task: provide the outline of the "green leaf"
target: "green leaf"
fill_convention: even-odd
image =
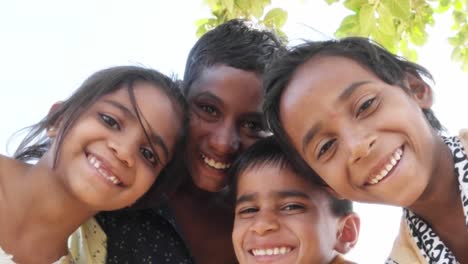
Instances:
[[[467,23],[467,18],[466,13],[461,11],[455,10],[454,10],[452,14],[453,19],[456,24],[462,24]]]
[[[334,3],[336,3],[340,1],[341,0],[325,0],[326,3],[330,5]]]
[[[451,5],[451,0],[439,0],[439,5],[435,8],[434,9],[435,12],[441,14],[439,13],[443,13],[450,9]]]
[[[460,0],[455,0],[453,4],[452,4],[454,8],[454,9],[459,11],[463,10],[463,6],[464,6],[463,2]],[[468,3],[465,3],[465,5],[468,5]]]
[[[411,61],[416,62],[418,58],[418,54],[417,54],[416,50],[412,49],[408,47],[408,42],[405,40],[401,39],[399,43],[400,50],[403,56],[407,59]]]
[[[366,0],[346,0],[343,4],[346,8],[355,12],[359,12],[362,6],[368,4],[368,1]]]
[[[394,22],[394,18],[393,16],[386,6],[382,5],[378,5],[377,11],[379,15],[378,22],[380,31],[385,34],[390,35],[395,35],[396,31],[396,30]]]
[[[234,0],[221,0],[221,4],[227,11],[227,12],[231,14],[234,13]]]
[[[199,38],[207,32],[207,30],[205,26],[206,25],[201,25],[199,26],[198,27],[196,33],[197,38]]]
[[[197,20],[195,23],[196,26],[199,27],[207,23],[209,20],[208,18],[204,18]]]
[[[354,35],[355,32],[359,32],[360,30],[359,24],[359,20],[358,16],[354,14],[355,15],[349,15],[343,19],[339,27],[335,33],[335,36],[339,38],[351,35]]]
[[[427,41],[427,33],[424,31],[419,27],[415,26],[410,29],[410,35],[409,35],[411,42],[415,44],[416,45],[420,46],[424,45]]]
[[[361,7],[359,14],[360,35],[367,36],[369,36],[372,30],[374,29],[375,25],[375,18],[373,6],[368,4]]]
[[[380,44],[387,49],[393,53],[395,53],[397,52],[397,48],[394,37],[390,35],[388,35],[378,30],[374,30],[371,35],[374,40],[375,41]]]
[[[457,35],[454,35],[456,36],[450,37],[448,38],[448,42],[453,46],[458,46],[462,45],[463,41],[464,40]]]
[[[269,11],[265,16],[263,20],[265,25],[269,27],[281,28],[286,23],[288,16],[287,12],[284,10],[280,8],[274,8]]]
[[[209,9],[214,9],[219,8],[220,5],[219,0],[204,0],[204,2],[211,8]]]
[[[385,5],[394,16],[399,18],[403,20],[405,20],[409,19],[411,15],[411,11],[410,0],[384,0],[380,1],[381,5]]]
[[[243,11],[248,10],[250,10],[251,6],[251,1],[249,0],[235,0],[235,6],[239,9]]]

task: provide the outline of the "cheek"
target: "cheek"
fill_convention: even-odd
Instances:
[[[241,147],[240,151],[244,151],[245,150],[259,140],[261,139],[259,138],[254,138],[246,136],[242,136],[241,139]]]
[[[159,177],[160,169],[157,173],[150,171],[152,170],[145,169],[139,173],[138,184],[138,189],[137,191],[139,196],[141,196],[148,191],[157,179],[158,175]]]
[[[195,115],[193,115],[189,122],[188,134],[189,142],[192,143],[189,141],[195,141],[201,137],[205,136],[205,135],[209,134],[210,131],[214,131],[216,128],[216,122],[208,122],[200,118]]]
[[[242,222],[237,219],[234,220],[234,225],[232,235],[232,240],[234,247],[235,251],[237,255],[242,252],[242,247],[244,235],[246,232],[246,225],[241,223]]]

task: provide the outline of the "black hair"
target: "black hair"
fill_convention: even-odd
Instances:
[[[252,145],[235,160],[229,170],[230,192],[231,201],[235,201],[237,193],[237,187],[239,176],[247,171],[267,165],[272,165],[281,168],[287,168],[293,172],[298,176],[313,184],[317,183],[311,180],[319,176],[312,176],[305,174],[305,172],[296,168],[290,160],[286,153],[282,149],[275,136],[269,136],[258,141]],[[351,200],[342,199],[338,199],[323,189],[323,190],[330,202],[330,209],[334,216],[339,217],[345,216],[353,212],[353,206]],[[314,173],[316,172],[310,171],[308,173]]]
[[[428,70],[422,66],[411,62],[401,57],[391,53],[377,43],[367,38],[359,37],[349,37],[336,40],[316,41],[309,41],[294,47],[287,51],[282,52],[271,64],[267,72],[264,76],[264,83],[266,95],[263,107],[265,118],[271,131],[277,136],[285,152],[294,157],[294,160],[297,166],[307,170],[307,164],[293,148],[289,139],[281,123],[279,113],[280,99],[290,80],[299,67],[314,57],[337,56],[348,58],[358,63],[373,73],[383,81],[391,85],[396,85],[402,88],[405,92],[410,93],[409,88],[404,86],[404,81],[408,73],[422,80],[422,76],[432,81],[432,76]],[[442,131],[444,129],[439,121],[435,116],[431,109],[421,109],[431,126],[438,131]],[[324,185],[326,184],[322,179],[314,179]]]
[[[272,59],[275,52],[285,47],[279,38],[272,32],[266,29],[261,29],[257,27],[251,22],[240,19],[233,19],[218,26],[203,35],[192,48],[188,56],[185,67],[183,92],[186,96],[194,84],[201,76],[204,70],[215,65],[226,65],[238,69],[257,73],[261,75],[264,73],[266,67]]]
[[[17,149],[14,154],[14,158],[23,161],[30,161],[39,159],[50,149],[52,141],[47,136],[45,132],[51,127],[56,126],[60,123],[60,127],[56,139],[55,158],[52,165],[56,166],[63,141],[67,134],[82,114],[85,111],[104,95],[114,92],[122,88],[127,89],[132,105],[147,138],[148,136],[147,132],[143,125],[134,93],[134,83],[141,81],[154,85],[160,89],[168,96],[181,119],[182,129],[178,132],[175,149],[179,149],[183,144],[188,116],[187,111],[187,104],[180,90],[180,82],[173,79],[155,70],[136,66],[119,66],[105,69],[92,74],[69,98],[61,103],[59,107],[51,112],[39,122],[27,128],[29,131],[25,138],[21,141]],[[168,180],[164,180],[167,176],[160,175],[163,179],[158,178],[158,185],[165,185]]]

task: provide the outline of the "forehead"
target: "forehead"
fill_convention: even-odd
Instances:
[[[335,99],[339,93],[352,83],[363,81],[380,81],[380,79],[372,72],[354,60],[345,57],[331,56],[319,56],[311,59],[299,67],[294,73],[284,92],[280,102],[282,106],[288,106],[301,99],[309,101],[320,101],[325,96],[335,95]]]
[[[312,58],[302,65],[296,70],[281,97],[280,102],[280,118],[284,125],[286,131],[302,131],[310,126],[313,122],[326,116],[331,117],[335,116],[339,95],[348,87],[353,83],[362,82],[382,82],[375,74],[354,60],[345,57],[333,56],[322,56]],[[295,144],[299,139],[296,137],[291,139]]]
[[[261,108],[261,103],[263,99],[263,90],[260,75],[254,72],[246,71],[224,65],[216,65],[211,67],[204,69],[199,79],[194,84],[189,93],[189,100],[201,93],[209,93],[219,98],[224,104],[257,111]]]
[[[299,191],[308,194],[311,198],[318,197],[322,197],[324,190],[320,189],[320,187],[315,185],[293,171],[287,166],[280,166],[279,164],[269,163],[261,164],[248,168],[238,176],[237,187],[237,194],[240,195],[243,193],[267,193],[287,191]]]
[[[169,149],[169,152],[172,153],[172,147],[175,143],[177,135],[181,125],[181,117],[175,107],[173,102],[162,89],[162,88],[150,83],[143,81],[138,81],[133,84],[136,105],[141,114],[142,124],[148,133],[154,133],[160,136]],[[117,90],[102,97],[105,101],[107,99],[119,102],[126,107],[134,114],[134,109],[130,99],[127,87],[126,86]]]

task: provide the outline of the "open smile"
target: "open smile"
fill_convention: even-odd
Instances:
[[[380,182],[389,176],[394,169],[399,163],[404,153],[404,149],[403,147],[399,147],[394,151],[388,159],[387,163],[383,165],[381,169],[378,172],[374,174],[366,181],[365,185],[374,185]]]
[[[102,163],[105,163],[96,156],[88,152],[86,156],[89,164],[96,169],[96,170],[102,177],[104,179],[108,182],[114,185],[119,186],[123,186],[121,180],[109,169]]]
[[[288,247],[273,247],[275,248],[257,249],[253,249],[249,251],[253,256],[269,256],[284,255],[290,252],[294,248]]]
[[[226,163],[210,158],[203,154],[201,154],[201,157],[203,161],[208,167],[218,170],[227,170],[231,165],[231,163]]]
[[[283,258],[288,256],[289,255],[293,252],[295,248],[290,246],[273,246],[275,247],[262,248],[264,247],[258,248],[254,248],[247,251],[251,254],[250,255],[254,257],[255,261],[262,262],[266,262],[270,263],[273,261],[278,261]]]

